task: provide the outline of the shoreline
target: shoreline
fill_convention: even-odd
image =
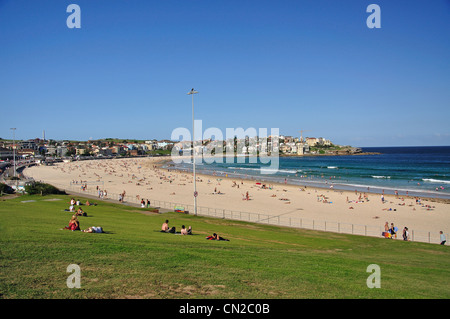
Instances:
[[[295,187],[306,187],[319,190],[327,190],[345,192],[356,192],[354,191],[376,195],[380,195],[406,198],[411,199],[418,197],[424,200],[435,202],[450,204],[450,198],[435,197],[431,196],[425,192],[415,191],[417,190],[396,189],[403,192],[408,192],[408,194],[401,194],[397,195],[389,193],[383,193],[381,187],[370,186],[369,190],[367,190],[367,186],[361,185],[356,186],[352,184],[341,184],[339,182],[335,182],[332,184],[325,184],[322,188],[319,181],[304,181],[305,183],[299,183],[297,184],[293,183],[287,178],[287,183],[272,181],[265,179],[260,175],[256,175],[252,178],[244,177],[239,174],[235,174],[239,176],[226,176],[209,174],[203,171],[199,172],[197,170],[196,175],[206,177],[217,177],[229,179],[237,179],[252,182],[258,182],[280,186],[289,185]],[[186,169],[182,169],[171,166],[167,168],[162,167],[167,164],[173,163],[172,159],[167,158],[159,160],[154,164],[157,165],[162,169],[167,169],[192,174],[192,170]],[[393,188],[383,188],[394,191]],[[356,187],[350,190],[350,186],[354,186]],[[235,173],[230,173],[226,175],[232,175]],[[343,188],[339,188],[340,185],[344,186]],[[330,189],[331,185],[335,186],[331,189]],[[415,194],[411,196],[409,193]],[[379,190],[378,192],[373,190]],[[446,194],[442,196],[447,196]]]

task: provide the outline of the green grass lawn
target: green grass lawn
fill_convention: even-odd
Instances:
[[[144,209],[102,202],[97,207],[83,207],[89,217],[79,217],[82,230],[91,226],[102,226],[107,233],[100,234],[61,230],[69,221],[72,214],[63,210],[68,207],[69,195],[49,196],[23,196],[11,199],[0,198],[0,226],[1,252],[0,292],[3,299],[42,298],[214,298],[265,299],[290,298],[450,298],[450,253],[447,246],[296,229],[195,216],[177,213],[143,214]],[[165,219],[179,230],[182,224],[193,227],[194,235],[188,236],[160,233],[160,227]],[[368,289],[366,282],[370,274],[366,271],[369,264],[378,264],[381,270],[381,288]],[[69,275],[66,270],[70,264],[78,264],[81,270],[81,288],[67,288],[66,281]],[[215,231],[231,241],[209,241],[204,238]]]

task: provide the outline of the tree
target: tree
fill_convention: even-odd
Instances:
[[[68,150],[66,151],[65,156],[72,156],[76,154],[76,153],[75,149],[72,148],[68,148],[70,149],[66,149]]]

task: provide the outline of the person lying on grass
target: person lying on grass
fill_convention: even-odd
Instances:
[[[93,233],[104,233],[103,229],[101,228],[103,227],[98,227],[92,226],[85,230],[82,230],[82,232]]]
[[[89,200],[87,200],[85,205],[88,206],[95,206],[98,204],[94,203],[90,203]]]
[[[214,240],[225,241],[229,241],[229,240],[219,236],[219,235],[215,233],[211,236],[206,237],[207,240]]]

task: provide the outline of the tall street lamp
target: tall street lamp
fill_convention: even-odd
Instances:
[[[16,164],[15,147],[15,132],[16,128],[10,128],[13,132],[13,155],[14,171],[14,177],[16,177]]]
[[[196,160],[194,142],[195,144],[195,131],[194,110],[194,94],[198,93],[198,91],[196,91],[192,88],[187,94],[192,96],[192,147],[193,165],[193,169],[194,189],[194,214],[196,217],[197,213],[197,198],[198,194],[196,190]]]

